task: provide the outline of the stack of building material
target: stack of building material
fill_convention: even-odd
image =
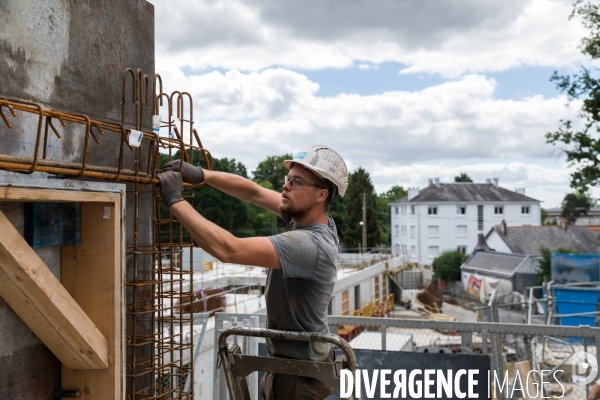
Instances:
[[[192,313],[211,312],[212,317],[216,311],[224,312],[226,309],[226,301],[223,288],[209,288],[195,291],[191,303],[184,298],[182,302],[183,306],[182,309],[184,313]]]

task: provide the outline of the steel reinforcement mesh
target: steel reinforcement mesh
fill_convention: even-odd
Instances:
[[[161,77],[157,75],[151,80],[140,70],[125,69],[122,83],[121,122],[97,120],[81,114],[46,109],[42,105],[17,99],[0,98],[0,134],[15,138],[26,137],[27,144],[0,156],[0,169],[27,174],[39,172],[75,178],[91,178],[127,184],[126,298],[126,366],[126,398],[130,400],[145,399],[193,399],[193,315],[183,310],[192,297],[193,251],[184,265],[182,253],[193,247],[192,240],[179,223],[161,203],[157,175],[165,161],[177,158],[212,169],[211,153],[202,146],[198,132],[194,129],[192,96],[186,92],[164,93]],[[143,131],[142,124],[146,112],[158,116],[161,111],[163,117],[153,117],[153,132]],[[193,202],[192,189],[203,186],[184,184],[186,201]],[[64,137],[74,149],[69,155],[62,151]],[[161,136],[161,128],[168,133]]]

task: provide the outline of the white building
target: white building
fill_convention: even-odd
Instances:
[[[471,253],[477,243],[478,233],[487,232],[494,226],[504,222],[511,226],[539,226],[541,222],[541,212],[540,201],[526,196],[524,188],[511,191],[498,186],[498,179],[488,180],[488,183],[440,183],[436,177],[425,189],[409,188],[408,195],[391,203],[392,248],[395,253],[400,253],[421,264],[431,264],[434,258],[446,250],[459,250],[466,253]]]

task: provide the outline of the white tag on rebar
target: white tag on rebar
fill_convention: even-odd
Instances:
[[[103,217],[105,219],[110,219],[110,208],[109,206],[105,206],[104,208]]]
[[[153,115],[152,118],[152,129],[153,133],[159,134],[161,122],[161,116],[159,115]]]
[[[143,132],[134,130],[131,130],[128,140],[129,145],[135,147],[140,147],[143,135]]]

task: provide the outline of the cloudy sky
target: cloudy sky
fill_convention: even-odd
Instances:
[[[585,32],[579,19],[569,20],[571,0],[463,0],[450,2],[427,0],[327,0],[151,0],[155,6],[156,40],[156,70],[162,76],[166,91],[185,90],[193,94],[195,124],[212,156],[234,158],[253,170],[264,157],[297,151],[307,144],[327,144],[341,153],[352,171],[360,166],[368,170],[378,193],[397,185],[423,188],[433,176],[450,183],[459,172],[467,172],[476,181],[497,177],[504,188],[526,187],[526,194],[543,201],[543,207],[556,207],[569,189],[569,170],[559,150],[545,143],[544,133],[557,129],[561,119],[576,118],[579,103],[568,103],[549,80],[554,70],[570,75],[588,61],[579,53],[578,44]]]

